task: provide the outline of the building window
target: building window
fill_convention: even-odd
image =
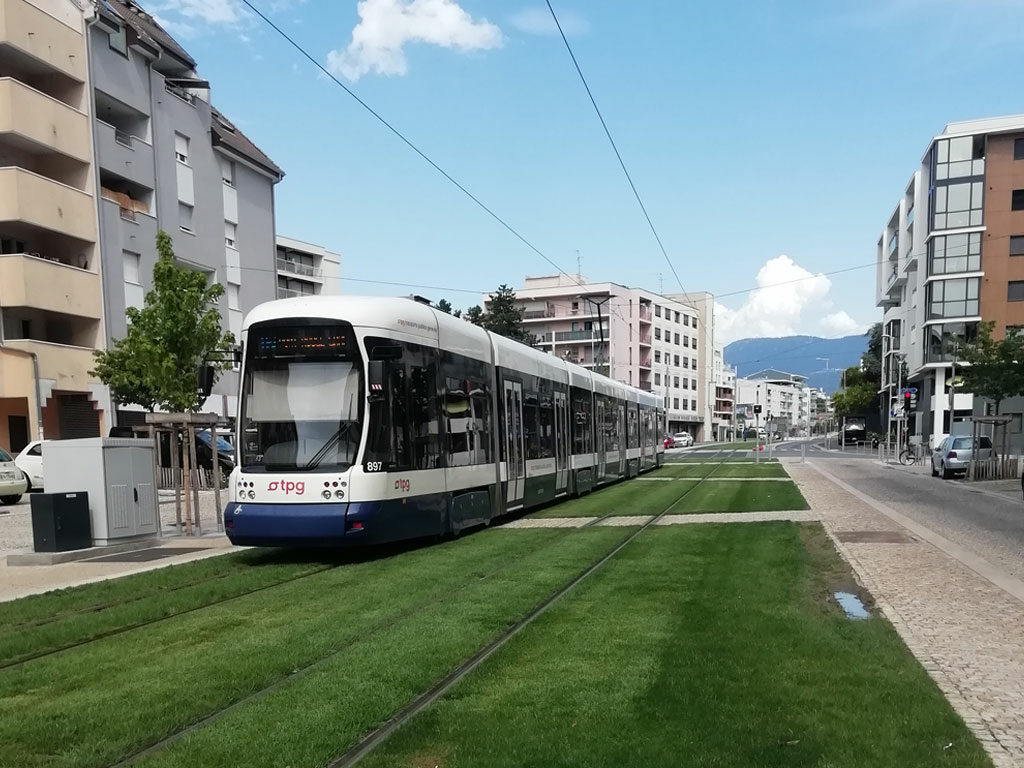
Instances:
[[[657,340],[661,340],[661,329],[656,327],[654,331],[654,338]]]
[[[1024,138],[1018,138],[1014,140],[1014,160],[1024,160]]]
[[[193,206],[189,205],[185,203],[179,202],[179,225],[181,230],[191,233],[193,233]]]
[[[1024,210],[1024,189],[1012,190],[1011,209],[1016,211],[1020,210]]]
[[[675,367],[679,367],[680,363],[680,359],[679,355],[674,355],[673,358]]]
[[[685,357],[683,357],[682,362],[683,363],[683,367],[688,369],[689,367],[689,358]]]
[[[928,285],[929,298],[928,307],[928,313],[929,319],[975,316],[979,314],[979,300],[980,278],[961,278],[934,282]]]
[[[123,253],[123,273],[125,282],[141,285],[140,270],[140,264],[141,258],[140,254],[125,250]]]
[[[122,24],[116,32],[109,33],[109,47],[113,50],[127,57],[128,53],[127,48],[126,29]]]
[[[978,135],[942,140],[938,141],[936,147],[936,159],[934,173],[934,178],[938,181],[984,175],[985,171],[985,135]]]
[[[227,247],[236,248],[237,224],[225,220],[225,243]]]
[[[961,272],[972,272],[981,270],[981,233],[970,233],[935,237],[928,243],[929,259],[929,274],[934,275],[951,274]]]
[[[680,386],[680,381],[678,376],[674,377],[673,378],[673,387],[678,389]]]
[[[978,327],[978,323],[947,323],[930,326],[924,329],[925,339],[925,362],[930,363],[951,361],[957,349],[976,340]]]
[[[187,165],[189,164],[189,150],[190,140],[188,137],[178,133],[175,133],[175,156],[177,161]]]
[[[698,318],[694,317],[692,319],[692,328],[696,329],[697,327],[697,319]]]
[[[657,350],[654,353],[654,359],[655,363],[660,363],[661,361],[661,352]]]
[[[659,318],[662,317],[662,309],[660,305],[655,305],[655,316]]]
[[[685,389],[689,389],[688,380],[683,378],[682,383],[682,388]],[[679,381],[677,377],[676,382],[677,380],[677,387]]]
[[[676,333],[675,335],[674,333],[674,344],[676,345],[680,345],[680,334]]]
[[[1020,302],[1024,301],[1024,281],[1012,281],[1008,283],[1008,302]]]
[[[685,315],[683,317],[683,325],[689,327],[690,323],[690,317]]]
[[[691,410],[696,412],[697,408],[697,401],[695,400],[691,400]]]
[[[680,321],[680,313],[675,311],[674,316],[674,320],[677,325]]]
[[[234,186],[235,180],[235,163],[227,158],[221,157],[220,162],[222,182],[230,186]]]
[[[229,283],[227,285],[227,294],[228,310],[240,310],[239,297],[239,286]]]
[[[982,225],[983,191],[984,183],[976,182],[953,184],[935,187],[933,198],[934,212],[933,221],[933,229],[943,229]]]
[[[677,398],[673,398],[673,407],[674,411],[679,409],[679,399]]]
[[[659,373],[655,373],[654,378],[654,384],[656,385],[660,385],[661,383],[661,374]]]
[[[1018,235],[1009,237],[1009,256],[1019,256],[1024,255],[1024,235]]]
[[[695,379],[691,379],[691,383],[692,389],[696,391],[697,389],[697,380]]]

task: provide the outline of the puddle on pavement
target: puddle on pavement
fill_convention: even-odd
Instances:
[[[855,595],[851,593],[839,591],[834,593],[834,597],[845,612],[848,618],[858,620],[868,619],[870,616],[860,599]]]

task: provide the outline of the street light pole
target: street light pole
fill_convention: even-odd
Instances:
[[[595,360],[595,370],[601,366],[598,360],[603,361],[605,340],[603,327],[602,310],[602,306],[610,301],[615,296],[610,293],[600,299],[596,299],[589,296],[581,296],[584,300],[596,306],[598,318],[598,327],[600,342],[599,353]],[[611,371],[609,369],[608,373],[610,378]]]

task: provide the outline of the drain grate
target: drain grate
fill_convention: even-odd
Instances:
[[[179,547],[175,548],[152,548],[116,554],[90,559],[90,563],[123,563],[148,562],[180,555],[203,551],[205,547]]]
[[[908,535],[897,531],[847,531],[843,532],[836,532],[836,536],[841,543],[871,543],[894,544],[903,544],[914,543],[918,540]]]

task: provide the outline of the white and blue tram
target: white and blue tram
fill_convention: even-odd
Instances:
[[[665,420],[657,397],[494,334],[414,300],[367,297],[309,297],[275,301],[254,308],[242,329],[243,365],[237,429],[237,465],[230,479],[230,501],[223,516],[230,541],[239,545],[292,546],[365,544],[456,533],[506,514],[576,495],[659,466],[664,454],[659,427]]]

